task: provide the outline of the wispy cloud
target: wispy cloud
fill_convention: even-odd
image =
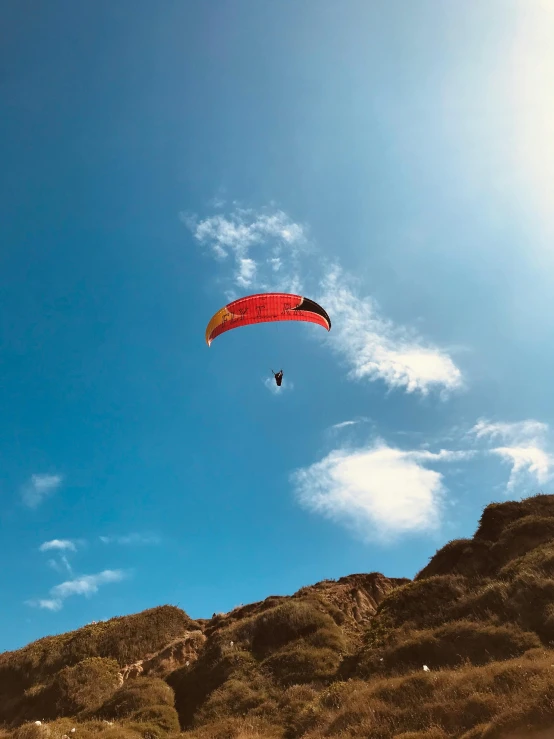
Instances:
[[[51,588],[49,592],[50,598],[46,599],[29,600],[26,604],[36,607],[53,611],[59,611],[63,606],[63,601],[69,597],[75,595],[79,595],[89,597],[97,593],[100,587],[105,584],[120,582],[126,577],[126,573],[121,570],[105,570],[101,572],[93,575],[84,575],[64,582]]]
[[[401,388],[410,393],[418,391],[425,396],[433,387],[449,392],[459,388],[463,385],[461,372],[447,353],[426,342],[414,332],[384,319],[380,314],[373,298],[359,296],[355,291],[350,280],[339,267],[335,265],[322,282],[320,301],[324,303],[333,320],[333,326],[337,328],[328,339],[332,348],[345,359],[350,369],[350,376],[356,379],[383,380],[389,388]]]
[[[98,592],[99,587],[104,584],[118,582],[124,579],[125,573],[120,570],[105,570],[97,574],[91,575],[85,575],[62,583],[53,587],[50,591],[51,595],[58,598],[64,599],[72,595],[83,595],[87,597]]]
[[[55,492],[62,483],[63,479],[62,475],[42,474],[33,474],[30,479],[23,487],[21,493],[24,504],[30,508],[34,508],[41,504],[43,500]]]
[[[228,284],[223,293],[228,301],[238,298],[237,288],[264,291],[282,290],[299,294],[302,288],[300,264],[302,255],[311,252],[305,227],[292,221],[289,216],[280,210],[263,209],[259,211],[236,207],[227,215],[219,214],[203,219],[181,213],[180,218],[191,231],[196,241],[209,250],[219,262],[230,264],[227,274]]]
[[[334,424],[330,427],[329,431],[339,431],[346,428],[361,424],[370,420],[364,417],[359,418],[348,420]]]
[[[470,435],[478,439],[501,440],[506,443],[490,448],[490,453],[495,454],[511,465],[511,469],[506,491],[511,493],[519,487],[531,482],[535,482],[540,485],[547,483],[554,475],[554,454],[552,450],[552,444],[548,437],[550,429],[547,424],[534,420],[527,420],[519,422],[493,422],[481,418],[470,431]]]
[[[62,604],[61,600],[57,599],[40,599],[37,601],[29,601],[29,605],[35,605],[40,608],[52,611],[58,611],[62,608]]]
[[[225,260],[230,257],[234,264],[233,280],[236,287],[247,288],[254,284],[260,268],[271,266],[273,273],[281,267],[281,251],[286,248],[290,257],[296,254],[298,249],[306,243],[305,228],[294,222],[281,210],[256,212],[251,209],[237,208],[229,215],[219,214],[200,220],[193,216],[181,213],[180,218],[191,231],[195,239],[202,245],[210,249],[213,255],[220,260]],[[262,246],[266,247],[265,254],[263,251],[255,258],[251,255],[254,248],[259,251]]]
[[[55,539],[48,541],[44,542],[39,548],[40,551],[48,551],[52,550],[65,551],[76,551],[76,547],[75,543],[71,540],[65,539]]]
[[[158,544],[162,541],[159,536],[152,534],[130,533],[132,534],[113,536],[100,536],[99,538],[102,543],[107,544],[130,545],[153,545]]]
[[[474,452],[442,450],[436,453],[425,450],[405,451],[388,446],[385,442],[379,440],[367,448],[334,450],[320,461],[308,467],[296,471],[292,477],[298,501],[305,508],[348,526],[365,539],[385,541],[401,534],[433,530],[439,526],[446,491],[442,473],[429,467],[442,463],[469,459]]]
[[[324,259],[314,258],[315,246],[307,240],[305,227],[295,223],[282,211],[263,211],[257,214],[254,210],[237,209],[229,215],[218,214],[201,220],[180,215],[198,242],[209,249],[218,260],[223,261],[232,256],[232,268],[228,273],[230,284],[225,292],[228,301],[236,298],[235,287],[263,291],[279,290],[308,295],[322,303],[331,315],[333,326],[331,333],[324,339],[335,353],[344,361],[353,380],[381,380],[391,389],[401,389],[409,393],[418,392],[424,395],[437,388],[444,399],[453,391],[463,387],[462,373],[446,350],[442,350],[407,328],[393,324],[382,316],[375,301],[355,287],[353,278],[345,273],[336,261],[330,264]]]
[[[239,261],[237,277],[237,284],[242,287],[247,287],[251,285],[254,279],[256,271],[256,264],[254,260],[243,256]]]
[[[77,552],[77,546],[85,543],[81,540],[59,539],[53,539],[42,543],[38,550],[42,552],[53,552],[58,554],[59,559],[52,559],[48,560],[48,565],[57,572],[61,572],[65,571],[71,575],[73,574],[73,570],[67,556],[68,554]]]
[[[55,559],[48,559],[48,566],[50,567],[58,573],[66,571],[67,573],[71,575],[73,574],[73,570],[66,556],[61,554],[59,561]]]
[[[481,418],[469,432],[479,438],[501,438],[509,440],[513,443],[519,443],[542,437],[548,432],[548,424],[534,420],[527,420],[519,422],[493,422]]]

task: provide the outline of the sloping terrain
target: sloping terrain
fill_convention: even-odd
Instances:
[[[71,633],[39,640],[20,650],[0,654],[0,737],[19,739],[61,739],[75,735],[87,739],[164,739],[182,734],[190,739],[322,739],[328,737],[510,739],[554,736],[554,496],[538,495],[522,501],[487,505],[473,538],[448,542],[413,579],[390,579],[378,573],[358,574],[306,587],[289,597],[276,596],[195,622],[179,609],[170,605],[88,626]]]

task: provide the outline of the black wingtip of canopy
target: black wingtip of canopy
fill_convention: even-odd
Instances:
[[[331,320],[327,312],[319,304],[312,300],[304,297],[299,305],[295,309],[295,310],[312,312],[321,316],[327,321],[328,325],[328,330],[332,329],[331,328]]]

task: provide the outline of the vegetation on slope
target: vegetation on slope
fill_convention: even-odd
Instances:
[[[324,737],[428,739],[508,739],[513,733],[554,726],[554,496],[539,495],[522,501],[490,505],[484,510],[474,538],[452,541],[436,553],[413,580],[389,580],[378,574],[356,575],[307,587],[290,597],[274,597],[195,623],[181,610],[168,606],[84,628],[70,634],[43,639],[16,652],[0,655],[0,719],[6,725],[0,739],[71,739],[72,734],[85,739],[174,739],[179,734],[192,739],[320,739]],[[198,653],[161,677],[131,677],[121,685],[124,666],[155,653],[190,630],[202,630]],[[38,727],[32,721],[49,719]]]

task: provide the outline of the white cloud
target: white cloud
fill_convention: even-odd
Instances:
[[[49,559],[47,563],[52,569],[59,573],[65,570],[71,575],[73,574],[72,568],[66,556],[61,554],[59,561],[54,559]]]
[[[59,611],[62,607],[62,602],[58,599],[41,599],[36,602],[36,605],[40,608],[45,609],[53,611]],[[30,602],[30,604],[35,604],[34,602]]]
[[[67,539],[54,539],[44,542],[39,548],[40,552],[50,551],[59,552],[59,561],[54,559],[48,560],[48,565],[57,572],[66,571],[70,574],[74,574],[65,552],[77,552],[77,543],[82,544],[82,541],[78,542]]]
[[[442,473],[424,466],[429,464],[467,459],[473,453],[442,450],[437,454],[426,450],[404,451],[390,447],[378,440],[371,448],[354,450],[336,449],[319,462],[295,472],[292,478],[300,504],[310,510],[347,525],[368,540],[386,540],[399,534],[428,531],[437,528],[440,522],[445,490]]]
[[[313,259],[314,246],[308,244],[305,228],[295,223],[282,211],[256,213],[251,210],[237,209],[228,216],[217,214],[201,221],[180,215],[199,243],[210,248],[217,258],[224,259],[231,255],[235,265],[229,274],[233,288],[224,290],[227,302],[237,298],[236,287],[262,291],[284,291],[313,297],[324,305],[332,318],[332,331],[324,337],[336,354],[345,360],[351,380],[383,380],[388,387],[426,395],[433,389],[439,390],[443,398],[463,385],[461,372],[447,351],[439,349],[412,332],[385,319],[380,315],[375,302],[370,297],[360,296],[351,285],[351,278],[336,264],[330,266],[322,259]],[[323,337],[318,326],[317,333],[306,330],[313,336]],[[249,255],[254,248],[259,249],[256,259]],[[303,261],[309,253],[312,257],[309,264]],[[304,286],[307,277],[312,286]]]
[[[22,489],[22,498],[24,503],[30,508],[36,508],[47,497],[53,493],[61,484],[63,479],[61,475],[41,474],[33,474],[28,482]]]
[[[356,419],[348,420],[334,424],[330,428],[331,431],[338,431],[348,427],[362,423],[366,422],[370,419],[364,417]]]
[[[66,556],[65,555],[61,555],[60,560],[62,564],[70,575],[72,575],[73,571],[71,566]]]
[[[237,208],[227,216],[219,214],[201,220],[181,213],[180,217],[182,221],[190,230],[197,241],[211,250],[212,254],[221,262],[230,258],[234,263],[232,282],[234,287],[245,288],[256,288],[265,291],[281,289],[293,292],[300,292],[301,285],[299,280],[298,263],[300,255],[308,249],[305,228],[299,224],[293,222],[283,211],[278,210],[274,211],[264,210],[257,212],[250,209]],[[226,290],[226,295],[230,301],[237,297],[232,290]],[[251,254],[256,248],[260,257],[255,259]],[[278,275],[278,286],[274,281]]]
[[[99,539],[105,544],[109,544],[113,543],[121,545],[141,545],[160,544],[160,539],[157,535],[149,534],[131,533],[131,534],[115,536],[100,536]]]
[[[39,548],[40,551],[58,550],[65,551],[76,551],[76,547],[74,542],[70,540],[64,540],[54,539],[49,541],[44,542]]]
[[[49,592],[50,598],[26,601],[28,605],[54,611],[58,611],[62,608],[64,600],[73,595],[80,595],[88,597],[96,593],[101,585],[123,581],[127,574],[121,570],[105,570],[101,572],[93,575],[84,575],[64,582],[51,588]]]
[[[300,225],[292,222],[284,212],[279,210],[272,213],[261,212],[257,213],[250,209],[242,209],[238,208],[228,217],[218,214],[199,221],[194,217],[181,213],[180,218],[192,232],[195,239],[203,245],[209,246],[216,257],[223,259],[232,254],[239,260],[246,257],[248,252],[251,247],[260,245],[272,240],[277,242],[276,246],[278,251],[279,242],[292,246],[297,246],[305,242],[304,228]]]
[[[518,487],[526,482],[529,477],[534,478],[538,484],[544,484],[550,480],[554,471],[554,456],[540,448],[535,446],[528,447],[498,447],[491,451],[511,463],[512,467],[507,487],[507,491],[511,492]]]
[[[252,258],[241,258],[238,260],[239,264],[236,280],[238,285],[244,287],[248,287],[253,281],[256,271],[256,264]]]
[[[329,339],[331,347],[345,358],[351,369],[350,376],[356,379],[382,380],[391,388],[403,388],[409,393],[417,391],[425,395],[433,388],[449,391],[462,387],[462,374],[447,353],[426,343],[418,336],[380,316],[374,301],[368,297],[359,297],[348,284],[348,280],[340,268],[335,265],[324,280],[320,300],[325,306],[332,318],[333,326]]]
[[[527,420],[519,422],[491,422],[485,419],[480,419],[470,431],[470,434],[475,434],[476,438],[495,437],[500,437],[514,442],[521,441],[526,441],[543,436],[548,430],[548,425],[544,423],[534,420]]]
[[[491,422],[485,419],[480,419],[470,431],[469,435],[473,435],[478,439],[501,439],[506,442],[503,446],[492,447],[489,451],[511,464],[511,470],[507,486],[507,491],[512,492],[517,488],[532,482],[542,485],[548,482],[554,476],[554,454],[549,448],[550,444],[548,438],[549,428],[547,424],[532,419],[519,422]]]
[[[64,599],[72,595],[83,595],[87,597],[97,592],[100,586],[104,584],[118,582],[124,579],[125,573],[120,570],[106,570],[94,575],[84,575],[62,583],[53,587],[50,591],[50,595],[60,599]]]

